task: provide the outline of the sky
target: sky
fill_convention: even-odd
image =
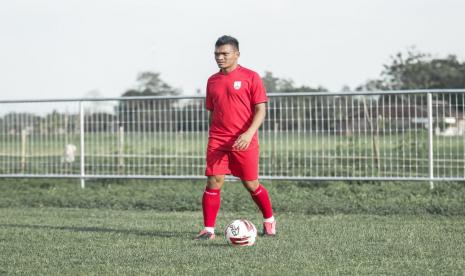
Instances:
[[[462,62],[465,57],[465,37],[463,33],[465,0],[331,0],[319,1],[305,0],[238,0],[234,1],[212,0],[189,1],[185,0],[155,1],[151,0],[17,0],[0,2],[0,100],[96,97],[117,97],[129,89],[137,87],[137,75],[144,71],[160,72],[163,80],[187,95],[195,94],[198,89],[204,94],[207,78],[218,70],[213,57],[214,43],[219,36],[226,34],[239,38],[241,54],[240,64],[261,74],[269,70],[279,77],[293,79],[297,85],[322,86],[338,92],[345,84],[353,88],[371,78],[377,78],[392,54],[413,47],[440,57],[455,53]]]

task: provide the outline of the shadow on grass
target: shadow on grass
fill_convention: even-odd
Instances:
[[[144,236],[155,237],[178,238],[182,237],[185,238],[191,238],[195,236],[198,232],[179,232],[157,231],[149,231],[133,229],[117,229],[98,227],[90,227],[68,226],[61,226],[39,225],[17,224],[0,224],[0,229],[1,227],[8,228],[18,228],[35,229],[58,230],[78,232],[84,232],[107,233],[122,234]]]
[[[199,246],[211,248],[212,247],[217,247],[221,248],[232,247],[232,246],[226,243],[226,241],[223,243],[214,243],[207,241],[208,242],[202,241],[200,241],[197,243]]]

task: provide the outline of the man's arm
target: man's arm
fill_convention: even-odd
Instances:
[[[248,130],[238,137],[233,146],[233,148],[240,150],[244,150],[247,149],[254,135],[263,122],[265,118],[266,114],[266,103],[260,103],[255,105],[255,112],[252,123],[251,124]]]

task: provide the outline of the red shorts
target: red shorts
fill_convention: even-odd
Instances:
[[[214,149],[207,149],[207,164],[205,174],[206,176],[221,175],[231,174],[243,180],[249,181],[258,179],[259,150],[259,147],[254,149],[249,149],[245,151],[225,151]]]

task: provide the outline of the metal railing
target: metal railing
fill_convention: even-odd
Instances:
[[[259,132],[261,152],[260,161],[260,178],[265,179],[383,180],[419,180],[428,181],[465,180],[465,89],[450,90],[430,90],[371,92],[320,93],[269,93],[268,111],[266,119]],[[177,96],[173,97],[135,97],[84,99],[22,100],[0,101],[0,177],[63,177],[80,178],[84,186],[84,179],[97,178],[203,178],[205,165],[205,149],[208,138],[208,116],[202,96]]]

